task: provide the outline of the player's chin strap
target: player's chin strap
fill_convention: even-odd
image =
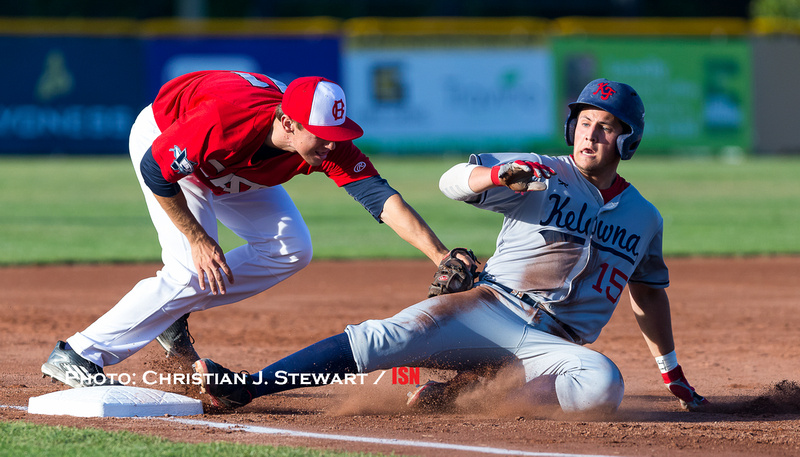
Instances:
[[[552,313],[538,302],[524,292],[518,291],[510,288],[493,280],[493,276],[482,272],[479,277],[479,280],[487,282],[501,289],[507,293],[519,299],[550,317],[556,324],[560,326],[569,337],[577,344],[581,344],[582,339],[570,326],[562,322]]]

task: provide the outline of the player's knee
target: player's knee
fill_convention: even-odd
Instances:
[[[313,256],[313,250],[310,237],[299,236],[290,238],[286,237],[276,240],[266,240],[262,242],[250,243],[250,248],[254,251],[256,256],[262,258],[261,262],[265,264],[280,264],[284,268],[296,272],[306,267],[310,262]]]
[[[624,393],[624,381],[621,373],[617,366],[609,359],[604,356],[600,356],[590,364],[578,372],[567,376],[569,386],[563,389],[559,389],[559,402],[563,411],[568,412],[615,412],[620,406]]]
[[[291,252],[287,252],[288,256],[285,257],[288,259],[295,271],[299,271],[309,265],[313,256],[313,250],[310,239],[306,242],[296,243],[293,250]]]
[[[624,394],[624,383],[622,375],[615,365],[612,370],[610,370],[597,377],[593,383],[595,388],[593,398],[588,404],[585,411],[611,412],[616,412],[622,401]]]
[[[281,252],[288,254],[292,262],[298,270],[307,266],[310,262],[313,256],[313,249],[310,235],[307,230],[297,234],[289,240],[280,243],[286,248]]]

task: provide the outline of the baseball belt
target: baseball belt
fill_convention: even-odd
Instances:
[[[563,329],[566,334],[570,336],[574,342],[580,344],[581,339],[575,331],[568,325],[560,321],[553,313],[546,309],[538,302],[525,293],[523,292],[512,289],[502,284],[493,281],[487,278],[488,275],[479,278],[496,286],[511,295],[519,299],[550,317],[553,321]]]

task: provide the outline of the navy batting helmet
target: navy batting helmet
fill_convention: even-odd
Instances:
[[[643,102],[635,90],[629,85],[604,79],[598,79],[591,82],[584,88],[575,102],[569,104],[570,112],[565,124],[565,134],[566,142],[571,147],[574,143],[574,137],[578,114],[587,105],[611,113],[627,127],[626,132],[617,137],[617,149],[622,159],[627,160],[631,158],[642,140],[644,128],[644,118],[645,112]]]

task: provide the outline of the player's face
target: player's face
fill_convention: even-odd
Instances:
[[[334,150],[336,146],[335,142],[324,140],[314,135],[304,128],[295,128],[292,138],[293,147],[296,151],[309,165],[314,166],[320,165],[330,152]]]
[[[624,132],[623,126],[617,118],[608,112],[597,109],[584,109],[578,116],[575,132],[573,151],[573,157],[580,171],[588,178],[602,178],[612,173],[612,178],[616,176],[616,168],[620,159],[616,144],[617,137]]]

